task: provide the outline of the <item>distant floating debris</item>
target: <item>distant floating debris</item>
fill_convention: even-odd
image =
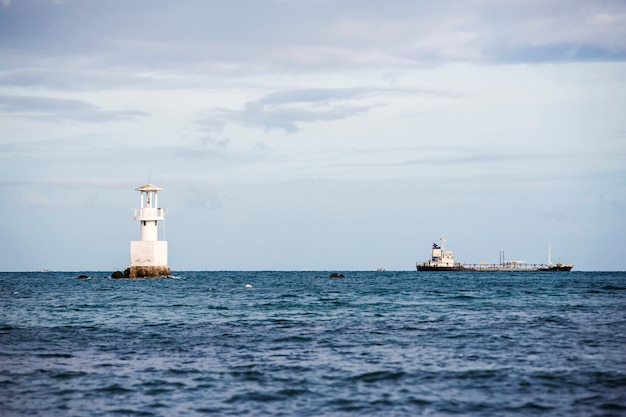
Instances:
[[[452,251],[445,251],[444,246],[446,240],[444,236],[440,237],[441,245],[434,243],[432,244],[431,259],[422,263],[417,263],[416,267],[418,271],[440,271],[444,272],[448,271],[457,272],[497,272],[501,271],[522,272],[564,272],[569,271],[573,268],[574,264],[564,264],[560,263],[554,264],[551,261],[551,247],[548,248],[548,264],[529,264],[524,261],[504,261],[504,252],[500,252],[500,263],[496,264],[487,264],[483,262],[479,264],[468,264],[455,262]]]
[[[330,278],[341,278],[339,279],[345,278],[345,275],[343,274],[334,272],[329,275]]]
[[[246,283],[245,288],[251,288],[254,287],[250,284],[247,284]]]

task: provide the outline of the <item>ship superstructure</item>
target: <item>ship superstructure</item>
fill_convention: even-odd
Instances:
[[[431,258],[427,261],[421,264],[417,263],[417,269],[420,271],[461,271],[465,268],[460,264],[455,264],[452,251],[445,251],[445,237],[441,235],[440,242],[441,240],[441,245],[434,243],[432,244]]]

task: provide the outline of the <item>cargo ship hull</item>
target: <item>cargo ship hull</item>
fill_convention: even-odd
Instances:
[[[556,264],[558,265],[548,266],[547,267],[538,269],[538,271],[543,272],[566,272],[570,271],[573,267],[573,265],[568,265]]]
[[[428,271],[451,272],[456,272],[469,271],[464,266],[458,265],[450,267],[442,266],[437,267],[439,266],[419,265],[418,263],[417,267],[417,271]]]
[[[513,267],[505,265],[498,265],[478,266],[462,264],[457,264],[451,267],[449,266],[432,266],[424,264],[416,264],[417,271],[427,271],[432,272],[436,271],[443,272],[566,272],[571,271],[574,265],[556,265],[550,266],[546,264],[539,265],[517,266]]]

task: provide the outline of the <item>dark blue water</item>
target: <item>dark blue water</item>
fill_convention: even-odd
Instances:
[[[83,416],[198,416],[202,415],[291,416],[347,415],[422,416],[626,416],[626,273],[486,273],[346,272],[346,279],[331,279],[323,272],[177,272],[174,279],[111,280],[102,273],[88,273],[91,279],[77,280],[78,273],[0,273],[0,415]]]

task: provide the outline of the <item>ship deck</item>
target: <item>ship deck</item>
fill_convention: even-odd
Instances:
[[[521,272],[526,272],[550,270],[556,270],[563,267],[561,266],[557,267],[557,265],[539,264],[516,263],[494,264],[471,264],[461,263],[464,270],[482,272],[489,272],[491,271],[496,272],[500,271]]]

